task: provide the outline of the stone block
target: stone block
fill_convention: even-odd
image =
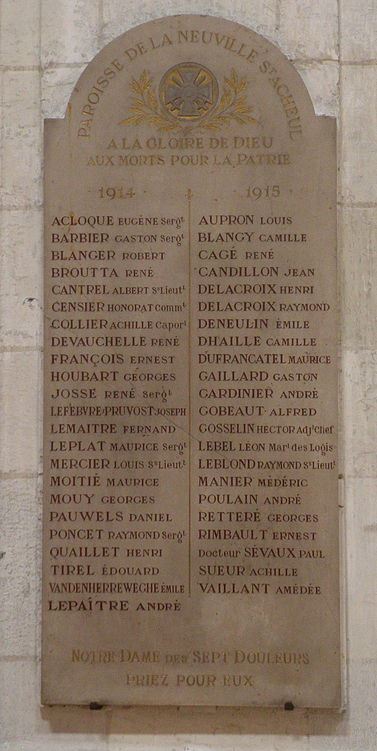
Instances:
[[[231,3],[224,0],[140,0],[133,9],[133,15],[127,13],[123,0],[104,0],[103,7],[103,25],[102,38],[103,42],[109,42],[127,29],[152,19],[169,15],[188,14],[217,15],[248,26],[255,31],[266,36],[273,41],[275,37],[277,14],[277,0],[262,0],[257,3],[247,3],[242,0],[235,0]]]
[[[86,66],[77,65],[73,67],[51,68],[44,70],[42,77],[42,113],[44,118],[64,118],[68,102],[74,88],[81,74]]]
[[[38,66],[40,55],[40,0],[2,0],[0,15],[0,61],[2,65],[19,67],[26,66]]]
[[[42,186],[42,170],[41,166],[42,146],[41,141],[42,131],[40,113],[40,94],[39,71],[14,71],[10,70],[3,73],[3,92],[1,129],[2,141],[2,206],[6,208],[23,208],[41,204]]]
[[[334,62],[325,63],[309,62],[300,62],[295,64],[295,67],[301,76],[309,92],[317,115],[325,115],[333,117],[337,117],[339,113],[339,68],[338,63]]]
[[[39,596],[41,569],[39,552],[40,548],[38,513],[39,492],[36,479],[0,480],[1,503],[0,514],[1,541],[0,546],[0,597],[2,605],[0,611],[0,658],[34,658],[37,650],[36,640],[39,609]]]
[[[17,743],[24,738],[32,738],[35,727],[36,703],[35,697],[38,696],[38,672],[35,660],[21,660],[1,661],[0,680],[0,691],[2,699],[0,706],[0,717],[1,737],[2,741],[14,739]]]
[[[377,513],[375,497],[376,478],[357,478],[349,478],[345,485],[346,545],[346,565],[348,600],[348,635],[351,659],[371,664],[373,660],[377,662],[377,622],[375,616],[375,562],[377,554]]]
[[[0,258],[0,347],[6,349],[17,347],[41,347],[43,264],[42,212],[38,209],[31,209],[22,211],[3,210],[0,214],[0,243],[2,250]]]
[[[376,5],[375,0],[340,0],[341,55],[342,60],[355,61],[364,61],[376,59],[377,18]]]
[[[374,348],[376,340],[377,316],[377,298],[375,284],[377,273],[377,217],[375,209],[343,208],[341,215],[342,231],[340,236],[339,259],[341,299],[341,319],[343,323],[342,340],[344,346],[354,350]]]
[[[338,60],[338,5],[337,0],[290,0],[284,0],[279,4],[280,12],[280,20],[278,24],[278,31],[277,38],[283,52],[291,58],[322,60]]]
[[[1,352],[0,359],[0,370],[1,374],[0,389],[0,402],[2,406],[2,416],[0,426],[0,462],[1,470],[7,476],[15,474],[17,477],[37,473],[40,467],[41,439],[41,409],[42,387],[40,360],[40,353],[35,351],[18,352]]]
[[[41,0],[42,22],[41,56],[42,66],[47,67],[52,64],[75,63],[89,62],[98,50],[99,6],[99,0],[64,0],[64,2],[51,2],[51,0]]]
[[[0,724],[3,741],[8,741],[4,748],[10,751],[80,751],[105,751],[107,747],[106,731],[107,717],[105,712],[93,712],[89,708],[67,707],[41,708],[40,703],[40,674],[39,665],[34,661],[22,660],[1,662],[0,681],[0,692],[2,699],[0,706]]]
[[[377,203],[377,183],[376,179],[377,165],[377,66],[346,66],[342,68],[341,86],[343,95],[342,110],[341,176],[341,188],[344,200],[348,203]]]
[[[345,426],[344,445],[344,470],[345,478],[352,477],[377,477],[377,455],[376,451],[377,435],[377,352],[373,350],[362,350],[358,352],[346,351],[343,357],[342,387],[343,395],[343,422]]]

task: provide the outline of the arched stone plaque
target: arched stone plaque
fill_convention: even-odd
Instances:
[[[294,67],[271,43],[243,26],[215,17],[181,15],[158,20],[130,30],[105,47],[88,66],[74,89],[64,119],[45,123],[45,322],[43,703],[250,705],[313,707],[340,707],[340,684],[337,456],[336,272],[336,121],[315,115],[309,95]]]

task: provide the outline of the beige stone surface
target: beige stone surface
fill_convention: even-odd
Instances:
[[[373,571],[375,566],[377,522],[374,508],[375,504],[376,482],[374,477],[357,477],[346,480],[346,489],[347,507],[346,511],[347,523],[347,564],[350,598],[348,635],[354,668],[362,661],[367,666],[374,652],[377,636],[377,620],[375,616],[375,585],[372,576],[365,577],[365,570]],[[363,639],[358,638],[362,632]]]
[[[7,350],[0,353],[1,370],[0,391],[0,398],[2,406],[2,416],[0,426],[0,458],[1,470],[9,480],[14,476],[21,477],[37,473],[39,469],[41,448],[40,439],[40,427],[41,376],[40,369],[41,353],[36,350],[17,351],[17,347],[15,351]]]
[[[0,258],[0,347],[7,348],[39,347],[41,343],[41,329],[43,313],[42,282],[42,213],[40,208],[25,209],[4,211],[0,213],[0,243],[2,250]]]
[[[38,668],[35,660],[22,656],[18,660],[15,655],[12,660],[8,658],[2,661],[0,677],[0,684],[2,699],[0,710],[0,723],[3,741],[10,739],[16,735],[18,744],[35,734],[37,713],[33,696],[38,684]],[[14,728],[17,722],[17,729]]]
[[[64,2],[57,2],[49,0],[41,0],[41,61],[43,66],[88,62],[98,50],[98,36],[100,17],[100,0],[64,0]],[[64,32],[66,28],[70,30],[68,34]]]
[[[342,228],[342,246],[339,251],[341,264],[340,269],[343,294],[343,329],[342,333],[343,345],[353,349],[373,349],[376,339],[377,315],[377,298],[375,284],[377,269],[377,217],[376,208],[371,205],[370,209],[342,207],[340,217]],[[363,307],[364,315],[359,314]]]
[[[69,98],[75,85],[86,66],[83,66],[78,63],[73,66],[67,67],[48,67],[43,70],[41,82],[41,90],[42,114],[44,118],[51,118],[64,117]]]
[[[342,97],[341,166],[341,188],[343,199],[346,203],[373,204],[377,203],[377,182],[375,178],[377,167],[377,143],[376,139],[377,121],[377,65],[342,65],[341,84]]]
[[[349,351],[344,354],[343,363],[344,391],[345,421],[349,421],[344,433],[345,472],[353,477],[376,477],[377,471],[377,458],[375,448],[377,437],[377,354],[375,350],[367,349],[356,351]]]
[[[42,169],[41,139],[42,133],[42,124],[40,116],[40,76],[38,70],[5,70],[3,74],[2,87],[2,113],[1,124],[2,146],[2,177],[1,200],[2,206],[6,208],[22,208],[39,205],[42,199],[41,181]]]
[[[377,32],[377,17],[375,0],[340,0],[341,22],[341,39],[342,59],[345,61],[372,61],[376,62],[377,56],[376,44]]]
[[[12,658],[33,660],[37,646],[37,628],[30,625],[35,623],[35,611],[38,606],[40,581],[37,570],[37,564],[40,557],[38,541],[39,521],[38,505],[40,498],[38,477],[16,479],[0,480],[0,491],[2,502],[0,508],[0,527],[4,536],[9,542],[5,550],[0,550],[2,573],[0,580],[0,659],[5,658],[12,662]],[[18,603],[18,608],[14,609],[14,598]],[[19,539],[24,541],[20,549]]]
[[[373,625],[376,621],[375,589],[376,527],[376,472],[367,464],[356,477],[350,448],[344,468],[346,510],[348,633],[348,706],[346,712],[336,717],[319,712],[286,712],[262,710],[177,710],[124,710],[93,712],[78,708],[39,709],[38,649],[30,662],[19,661],[20,649],[32,647],[31,633],[38,633],[39,606],[10,641],[12,654],[0,662],[1,726],[2,751],[169,751],[278,751],[374,751],[376,743],[376,642]],[[279,27],[277,9],[289,14],[285,23],[287,38],[279,37],[286,50],[309,48],[313,67],[318,63],[318,48],[327,55],[341,41],[342,59],[356,62],[371,61],[365,76],[361,66],[345,66],[347,91],[340,87],[342,106],[339,128],[343,131],[338,158],[345,166],[347,201],[371,204],[365,218],[373,229],[376,209],[375,169],[369,168],[365,141],[376,142],[369,106],[374,96],[377,58],[375,36],[377,17],[375,0],[340,0],[341,39],[334,30],[334,3],[322,3],[321,22],[300,27],[296,19],[308,5],[299,1],[263,0],[215,3],[200,1],[186,3],[185,12],[214,12],[250,24],[274,41]],[[71,20],[53,32],[55,40],[45,62],[53,59],[54,49],[72,49],[72,40],[82,34],[82,51],[65,55],[69,65],[80,65],[92,51],[133,25],[145,21],[155,6],[157,15],[181,11],[183,3],[167,1],[131,4],[128,0],[104,0],[105,26],[99,20],[98,39],[85,39],[87,3],[78,2],[76,15],[65,13],[70,4],[63,0],[44,0],[50,15]],[[34,205],[40,196],[40,144],[39,137],[24,148],[24,134],[9,121],[2,142],[2,186],[8,206],[13,204],[13,186],[19,206]],[[356,285],[354,300],[350,275],[346,300],[341,283],[344,304],[348,311],[342,355],[349,353],[347,374],[358,388],[357,402],[368,401],[375,365],[369,355],[362,366],[370,375],[360,377],[359,352],[364,340],[373,355],[377,347],[371,326],[375,302]],[[0,45],[8,60],[3,65],[29,65],[40,57],[35,24],[39,3],[3,0],[2,24],[8,40]],[[353,406],[355,391],[345,387],[344,374],[341,381],[344,398],[344,433],[348,446],[364,445],[366,453],[375,453],[375,414],[365,409],[362,418]],[[343,234],[350,266],[354,252],[357,266],[360,252],[364,253],[362,275],[373,271],[368,231],[365,227],[360,238],[354,228],[362,225],[363,208],[353,205],[354,215],[349,223],[352,243],[340,215],[341,247]],[[29,412],[19,408],[3,428],[3,435],[19,457],[18,470],[26,479],[31,467],[26,442],[18,448],[12,433],[27,430]],[[28,75],[26,88],[21,75],[17,80],[15,92],[26,106],[26,120],[30,115],[27,102],[33,101],[34,117],[39,123],[39,76]],[[16,542],[14,525],[1,536],[1,552],[11,549],[13,561],[17,544],[21,561],[27,541],[24,527]],[[66,86],[56,90],[45,89],[50,116],[61,116],[67,99]],[[10,584],[5,583],[10,598],[1,627],[9,634],[17,619],[19,600],[12,596]],[[23,371],[23,380],[35,382],[37,359]],[[8,379],[2,400],[16,402],[12,381]],[[320,79],[310,90],[316,102],[324,102]],[[18,160],[13,165],[18,181],[12,177],[12,166],[4,172],[4,158],[9,164],[9,148]],[[0,559],[0,578],[13,576],[3,571],[7,556]],[[343,280],[343,251],[340,247],[340,275]],[[34,412],[34,436],[41,436]],[[23,487],[16,488],[18,499],[25,499]],[[289,24],[297,30],[293,42]],[[33,576],[40,576],[35,562]],[[312,2],[313,14],[320,4]],[[343,177],[338,189],[341,198]],[[27,533],[36,535],[36,526]],[[28,148],[34,156],[28,158]]]
[[[103,0],[103,16],[102,43],[110,41],[122,31],[151,19],[158,18],[168,15],[195,13],[219,16],[248,25],[256,31],[266,36],[273,41],[275,37],[279,16],[279,0],[260,0],[256,2],[246,2],[242,0],[234,0],[230,2],[226,0],[139,0],[132,10],[132,18],[123,0]]]
[[[39,66],[40,19],[40,0],[30,0],[26,3],[22,0],[2,0],[0,14],[0,64],[6,66]]]
[[[311,96],[316,113],[326,115],[333,117],[337,117],[339,112],[339,67],[337,62],[326,62],[300,61],[295,64],[296,69],[300,74]]]
[[[283,0],[278,7],[278,29],[276,39],[282,49],[289,57],[309,59],[327,59],[336,60],[338,56],[338,5],[337,0],[299,0]]]

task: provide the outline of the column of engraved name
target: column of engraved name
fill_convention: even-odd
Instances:
[[[185,513],[181,509],[178,476],[187,472],[187,315],[187,291],[183,253],[183,217],[139,216],[116,214],[97,216],[69,212],[51,219],[48,307],[46,311],[50,346],[48,411],[49,501],[48,533],[49,545],[49,609],[55,612],[180,610],[179,595],[185,594],[186,578],[179,568],[168,575],[170,557],[182,559],[182,572],[188,546]],[[167,285],[167,268],[176,267],[178,283]]]
[[[327,424],[323,398],[331,358],[326,346],[326,317],[331,309],[331,302],[318,295],[318,269],[307,251],[310,238],[295,217],[262,212],[198,214],[196,228],[196,269],[193,284],[197,321],[194,337],[197,374],[195,385],[195,430],[199,440],[196,456],[197,483],[195,520],[196,568],[193,578],[202,594],[278,595],[315,596],[322,592],[318,582],[327,557],[322,545],[324,531],[321,517],[315,505],[315,489],[319,475],[325,482],[334,469],[334,425]]]

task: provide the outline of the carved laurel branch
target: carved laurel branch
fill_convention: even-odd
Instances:
[[[248,103],[244,92],[248,86],[245,78],[239,78],[234,68],[229,78],[224,77],[223,91],[219,103],[207,119],[194,126],[186,125],[170,120],[161,109],[155,92],[153,88],[153,80],[145,69],[139,79],[131,79],[131,89],[134,94],[130,109],[131,115],[119,123],[123,125],[133,125],[146,124],[151,125],[162,131],[183,131],[188,132],[196,128],[215,131],[226,125],[228,125],[233,121],[243,124],[250,123],[257,124],[258,120],[252,115],[253,109]]]

